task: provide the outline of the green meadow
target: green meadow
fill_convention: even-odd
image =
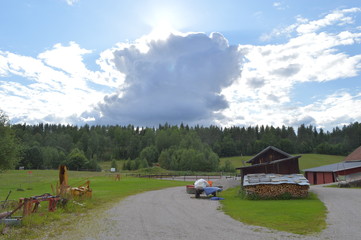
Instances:
[[[120,181],[115,181],[115,174],[100,172],[81,172],[69,171],[69,185],[75,187],[80,185],[90,179],[90,186],[93,191],[93,195],[90,200],[70,202],[63,208],[58,208],[55,212],[51,213],[47,212],[47,203],[41,204],[37,213],[23,219],[23,226],[7,229],[5,235],[0,235],[0,239],[7,239],[11,240],[24,239],[35,239],[49,231],[49,225],[55,234],[61,229],[71,229],[73,224],[80,216],[84,216],[93,211],[99,211],[106,209],[123,198],[132,195],[146,191],[156,190],[169,187],[183,186],[189,183],[187,182],[171,181],[142,178],[135,178],[122,176]],[[4,201],[10,190],[11,192],[9,199],[17,200],[21,197],[27,197],[40,195],[46,193],[52,193],[51,185],[56,186],[58,179],[58,171],[54,170],[44,170],[22,171],[15,170],[0,173],[0,200]],[[21,216],[21,211],[14,213],[14,216]],[[0,226],[0,232],[4,230],[4,226]]]

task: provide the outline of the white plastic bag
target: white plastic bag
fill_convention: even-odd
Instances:
[[[202,179],[197,179],[199,180],[195,181],[194,186],[196,189],[202,189],[206,187],[209,187],[210,186],[208,182],[206,180]]]

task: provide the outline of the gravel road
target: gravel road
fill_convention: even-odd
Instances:
[[[361,209],[361,191],[357,189],[324,188],[317,186],[312,186],[312,191],[317,193],[322,201],[324,201],[329,211],[327,220],[329,224],[328,228],[320,234],[309,236],[302,236],[243,224],[229,217],[219,210],[219,202],[206,199],[196,199],[185,193],[185,187],[179,187],[147,192],[129,197],[107,211],[91,224],[81,225],[86,227],[81,229],[75,234],[71,233],[72,239],[80,239],[93,240],[97,239],[108,240],[118,239],[125,240],[138,240],[142,239],[155,240],[165,240],[180,239],[195,240],[205,239],[209,240],[230,239],[298,239],[310,240],[315,239],[340,239],[353,240],[360,239]],[[222,181],[224,187],[234,186],[239,182],[232,180]],[[63,234],[62,239],[68,239],[69,234]]]
[[[361,240],[361,233],[360,229],[361,225],[361,189],[336,188],[332,188],[319,186],[312,186],[311,190],[317,194],[320,199],[324,202],[328,210],[328,214],[327,218],[328,228],[321,233],[321,239],[334,239],[357,240]]]

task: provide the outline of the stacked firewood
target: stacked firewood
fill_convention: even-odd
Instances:
[[[308,191],[309,187],[308,185],[286,184],[257,184],[259,185],[244,186],[247,195],[253,195],[257,196],[261,198],[275,198],[286,194],[290,194],[291,197],[296,198],[303,198],[308,196]]]

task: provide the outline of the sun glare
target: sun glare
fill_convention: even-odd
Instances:
[[[181,28],[182,22],[179,18],[178,11],[172,7],[168,6],[166,6],[162,8],[159,8],[151,14],[148,18],[147,23],[151,28],[152,29],[150,34],[148,35],[153,39],[158,39],[162,40],[167,38],[171,33],[178,33],[177,28]]]
[[[154,39],[158,39],[163,40],[167,38],[170,34],[175,32],[175,30],[171,25],[169,22],[165,21],[164,22],[160,22],[155,26],[153,28],[150,34],[150,37]]]

